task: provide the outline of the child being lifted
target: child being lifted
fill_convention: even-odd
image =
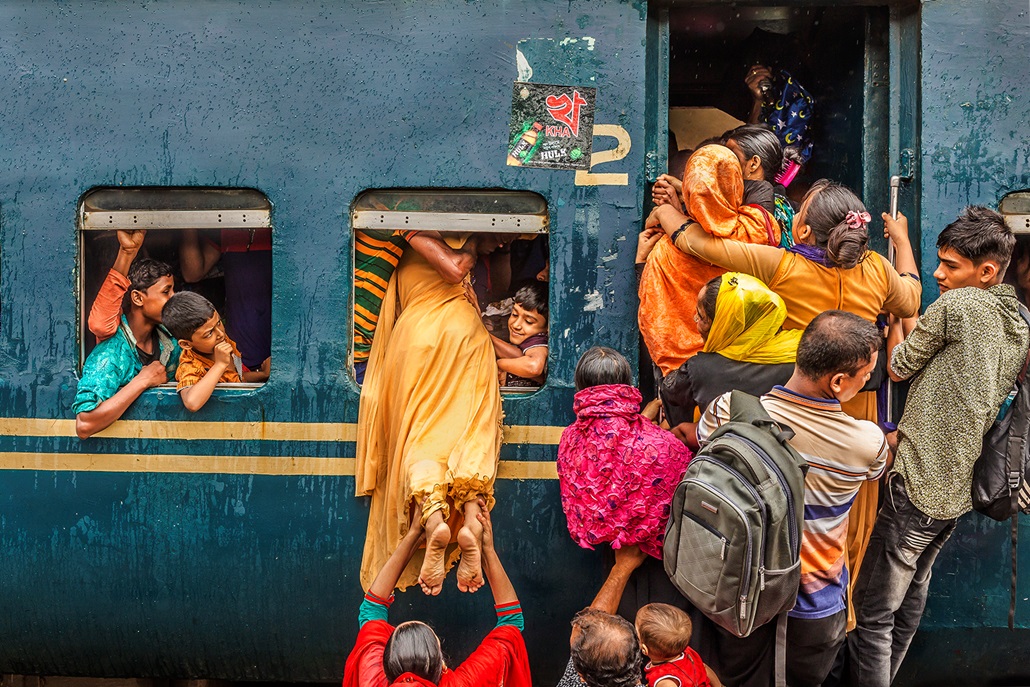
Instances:
[[[220,316],[210,301],[195,292],[180,292],[171,297],[162,310],[162,321],[170,333],[177,338],[182,351],[176,372],[177,388],[184,405],[190,412],[195,412],[204,406],[218,383],[262,382],[268,379],[268,370],[251,371],[243,366],[240,353],[235,343],[227,336]]]

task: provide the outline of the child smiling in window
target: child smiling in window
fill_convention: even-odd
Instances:
[[[542,283],[532,283],[516,291],[512,311],[508,323],[510,343],[492,335],[503,387],[539,387],[546,377],[548,349],[547,335],[548,327],[548,286]]]

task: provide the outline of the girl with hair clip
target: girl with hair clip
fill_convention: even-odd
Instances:
[[[420,509],[412,508],[412,519],[406,533],[365,594],[358,613],[359,633],[354,647],[346,662],[343,687],[387,687],[391,685],[418,685],[424,687],[486,687],[496,685],[515,687],[532,687],[527,651],[522,635],[524,621],[518,597],[494,549],[492,525],[486,503],[481,500],[478,518],[483,527],[483,563],[485,575],[494,597],[497,625],[484,639],[477,649],[457,668],[451,670],[446,664],[438,637],[431,627],[420,621],[408,621],[394,627],[387,622],[389,609],[394,599],[393,591],[404,569],[424,538]]]
[[[638,290],[640,301],[638,320],[640,330],[651,358],[664,375],[678,368],[704,346],[693,318],[699,289],[712,278],[727,270],[715,264],[678,250],[656,224],[651,224],[641,236],[636,259],[637,264],[644,263]],[[733,152],[721,145],[707,145],[692,153],[685,168],[682,190],[686,211],[701,231],[714,240],[732,239],[736,242],[764,245],[774,251],[780,240],[780,228],[768,210],[743,203],[744,181],[740,164]],[[685,217],[676,204],[663,204],[674,216]]]
[[[724,134],[727,147],[738,157],[743,171],[746,197],[749,185],[763,192],[758,200],[773,213],[781,228],[781,247],[790,248],[794,243],[792,231],[795,208],[787,197],[785,185],[780,183],[781,171],[788,166],[788,151],[782,148],[780,140],[769,128],[759,125],[744,125]],[[796,150],[790,153],[792,159],[796,159]],[[768,189],[764,184],[757,186],[763,182],[768,182]]]
[[[656,207],[647,220],[644,231],[663,230],[679,250],[723,268],[747,273],[763,281],[782,298],[788,310],[783,329],[804,329],[820,312],[836,309],[851,312],[873,323],[883,310],[902,319],[917,316],[920,303],[921,286],[904,216],[895,221],[884,213],[885,235],[895,243],[897,268],[868,248],[870,215],[858,197],[849,188],[821,179],[808,191],[794,220],[794,237],[797,242],[789,251],[721,239],[704,231],[697,223],[669,206]],[[860,490],[851,512],[848,540],[848,563],[851,581],[856,578],[877,510],[877,485],[868,481]],[[877,422],[876,391],[864,391],[842,407],[844,411],[856,418]]]

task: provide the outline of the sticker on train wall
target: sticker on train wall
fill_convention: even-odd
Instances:
[[[590,170],[596,88],[578,87],[519,82],[514,82],[507,165],[518,166],[574,170]]]

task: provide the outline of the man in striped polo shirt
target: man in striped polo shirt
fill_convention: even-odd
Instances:
[[[380,312],[389,281],[400,260],[406,246],[410,246],[429,262],[448,283],[459,283],[476,263],[476,242],[470,240],[460,249],[451,249],[441,238],[439,232],[424,232],[393,230],[356,231],[354,245],[354,308],[353,363],[357,382],[362,385]]]
[[[854,419],[842,411],[841,403],[850,400],[863,388],[875,366],[880,336],[876,326],[853,314],[835,310],[822,313],[808,325],[799,343],[794,374],[785,386],[778,386],[761,398],[762,405],[775,421],[791,428],[796,434],[789,442],[810,464],[806,478],[804,525],[800,552],[801,582],[795,607],[788,613],[786,666],[788,684],[795,687],[818,686],[827,678],[845,636],[848,575],[845,559],[849,511],[863,481],[877,479],[884,470],[889,451],[883,432],[872,422]],[[698,440],[703,444],[715,429],[730,419],[729,393],[712,402],[697,426]],[[772,650],[756,658],[772,672]]]

